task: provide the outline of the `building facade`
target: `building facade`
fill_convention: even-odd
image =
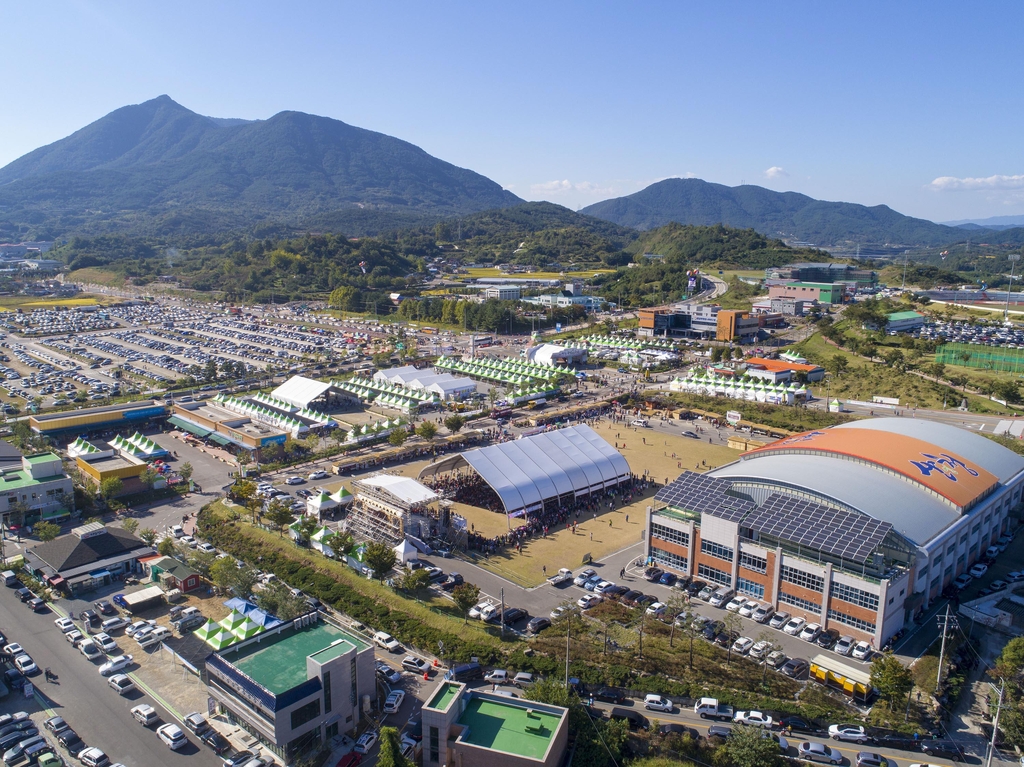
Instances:
[[[794,615],[881,646],[940,595],[951,581],[971,567],[1006,529],[1009,512],[1020,504],[1024,473],[1024,458],[984,438],[949,425],[893,417],[857,422],[787,438],[747,453],[738,461],[702,475],[686,472],[655,496],[660,507],[649,513],[647,549],[650,558],[671,571],[730,588]]]
[[[486,300],[492,299],[503,300],[519,300],[521,297],[521,289],[519,286],[503,285],[496,285],[484,288],[482,292],[482,297]]]
[[[62,461],[58,456],[48,452],[22,456],[20,462],[4,462],[0,470],[0,515],[5,525],[15,524],[19,525],[32,524],[39,521],[55,521],[70,515],[74,507],[73,481],[64,473]]]
[[[841,283],[817,283],[782,280],[778,281],[769,281],[769,299],[796,299],[830,305],[838,305],[843,303],[846,291],[845,285]]]
[[[230,719],[259,739],[261,744],[287,760],[312,750],[340,733],[353,733],[358,722],[363,701],[375,698],[376,686],[373,649],[366,641],[330,622],[314,611],[207,656],[205,661],[208,692]]]

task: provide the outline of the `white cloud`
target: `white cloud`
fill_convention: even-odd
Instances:
[[[531,185],[531,192],[535,195],[550,195],[554,196],[574,193],[580,195],[605,197],[615,193],[614,187],[607,185],[602,185],[587,181],[573,182],[565,179],[545,182]]]
[[[791,175],[780,166],[773,166],[764,171],[764,176],[768,179],[775,179],[787,177]]]
[[[981,178],[975,178],[969,177],[961,178],[945,176],[936,178],[930,183],[929,188],[936,191],[981,190],[1011,190],[1024,189],[1024,174],[1020,175],[997,175]]]
[[[559,193],[569,191],[573,189],[573,184],[567,180],[555,180],[531,185],[531,190],[534,194],[553,193]]]

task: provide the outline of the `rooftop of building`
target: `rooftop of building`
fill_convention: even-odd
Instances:
[[[307,680],[307,668],[306,659],[312,656],[321,664],[353,649],[360,651],[368,647],[367,643],[329,623],[319,622],[313,625],[300,628],[287,627],[270,636],[262,635],[260,640],[248,643],[238,648],[230,647],[218,654],[268,691],[278,695],[298,686]]]
[[[529,701],[520,701],[513,699],[505,701],[483,694],[472,694],[466,704],[465,709],[457,722],[467,728],[459,740],[472,745],[539,760],[545,756],[564,715],[557,714],[543,708],[534,708]]]
[[[124,455],[112,455],[93,459],[88,456],[79,456],[79,460],[85,461],[88,465],[101,472],[106,472],[120,469],[137,467],[144,465],[144,461],[134,460]]]
[[[748,364],[765,368],[766,370],[775,371],[786,370],[810,372],[822,369],[819,365],[797,363],[784,360],[753,357],[744,361]]]
[[[446,682],[439,686],[432,698],[428,702],[425,707],[436,709],[444,712],[458,695],[462,685]]]
[[[105,405],[79,409],[71,411],[63,411],[45,414],[32,414],[29,419],[39,422],[44,421],[86,416],[101,413],[113,413],[151,407],[166,407],[165,403],[160,400],[149,399],[112,405]]]
[[[11,466],[6,466],[0,475],[0,493],[13,490],[31,487],[45,483],[66,478],[63,472],[37,479],[32,477],[28,471],[23,469],[16,470]]]
[[[890,313],[887,316],[889,322],[917,319],[924,319],[924,315],[915,311],[902,311],[898,312]]]
[[[28,553],[58,573],[79,568],[131,552],[138,551],[140,555],[153,551],[145,542],[119,527],[105,527],[98,525],[94,528],[86,526],[75,531],[29,549]],[[80,530],[92,534],[87,537],[79,537]]]

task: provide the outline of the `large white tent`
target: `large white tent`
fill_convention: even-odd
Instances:
[[[332,384],[300,376],[293,376],[280,386],[273,390],[271,397],[298,408],[308,408],[312,402],[332,388]]]
[[[630,467],[624,457],[587,425],[577,425],[465,452],[426,466],[420,473],[421,477],[468,467],[477,473],[498,495],[508,514],[541,509],[545,502],[566,497],[574,498],[613,487],[631,477]]]

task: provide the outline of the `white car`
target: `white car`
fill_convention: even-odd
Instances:
[[[379,737],[377,732],[370,730],[361,735],[354,746],[354,750],[356,753],[365,754],[371,750]]]
[[[614,582],[606,581],[600,581],[594,588],[594,593],[599,594],[603,594],[607,591],[615,587]]]
[[[748,601],[745,596],[736,596],[729,601],[725,606],[725,610],[732,612],[738,612]]]
[[[179,539],[180,543],[189,547],[190,548],[195,548],[199,544],[192,536],[186,535]]]
[[[769,621],[775,612],[773,608],[769,605],[759,605],[757,609],[754,610],[750,617],[757,623],[763,624]]]
[[[769,627],[775,629],[783,629],[790,619],[790,613],[784,611],[776,612],[769,620]]]
[[[11,656],[16,656],[22,654],[24,651],[23,647],[17,643],[10,643],[4,646],[4,652]]]
[[[842,656],[849,656],[854,649],[855,641],[852,636],[844,635],[836,643],[833,649],[836,653]]]
[[[660,616],[664,615],[667,609],[667,604],[660,602],[653,602],[646,610],[646,614],[654,616]]]
[[[84,635],[79,630],[75,629],[64,634],[65,639],[74,647],[77,647],[79,643],[85,639]]]
[[[134,637],[140,630],[147,629],[151,629],[157,625],[152,619],[147,621],[137,621],[130,624],[125,628],[125,634],[130,637]]]
[[[674,709],[672,702],[668,699],[656,694],[646,694],[644,701],[644,709],[671,713]]]
[[[556,620],[560,618],[567,613],[570,609],[570,607],[566,605],[560,605],[552,610],[549,615],[552,620]]]
[[[302,484],[306,481],[298,476],[290,476],[285,480],[285,484],[290,485],[297,485]]]
[[[130,713],[134,719],[145,726],[149,726],[159,720],[159,716],[154,707],[148,704],[141,704],[132,708]]]
[[[759,603],[753,600],[749,600],[739,608],[738,613],[744,617],[752,617],[754,612],[760,607]]]
[[[383,709],[384,713],[389,714],[398,712],[405,698],[405,692],[401,690],[393,690],[387,697]]]
[[[98,671],[101,676],[108,676],[122,671],[130,665],[133,660],[133,656],[128,654],[113,657],[99,667]]]
[[[66,617],[56,618],[54,624],[64,633],[69,633],[67,632],[77,629],[73,621]]]
[[[734,716],[733,721],[737,723],[768,728],[773,727],[774,721],[772,717],[759,711],[750,710],[752,711],[737,711]]]
[[[580,608],[585,610],[600,604],[602,600],[599,596],[592,594],[586,594],[577,601],[577,604]]]
[[[838,765],[842,763],[844,757],[840,752],[823,743],[812,741],[805,741],[798,744],[798,754],[801,759],[810,761],[826,763],[834,765]]]
[[[755,660],[761,660],[772,650],[772,643],[766,640],[762,640],[755,643],[749,652],[749,657]]]
[[[978,563],[971,567],[969,571],[968,571],[971,576],[975,578],[981,578],[987,573],[988,567],[986,564]]]
[[[747,637],[738,637],[733,643],[731,649],[732,652],[742,655],[750,651],[754,644],[754,640]]]
[[[107,634],[102,632],[93,636],[92,640],[102,651],[108,655],[119,650],[117,643]]]
[[[124,695],[136,689],[134,682],[126,674],[116,674],[108,678],[108,686],[117,691],[119,695]]]
[[[322,470],[318,470],[309,474],[308,477],[309,480],[319,480],[328,478],[328,472]]]
[[[137,633],[135,640],[142,649],[158,643],[171,636],[171,632],[166,627],[158,626],[151,631],[143,633],[140,637]]]
[[[83,640],[79,645],[79,650],[83,656],[90,660],[93,660],[102,656],[102,654],[99,648],[93,640],[91,638]]]
[[[28,654],[22,653],[14,658],[14,664],[18,671],[25,675],[30,675],[36,673],[39,669],[33,660]]]
[[[172,750],[177,750],[185,746],[189,742],[180,726],[171,723],[160,726],[157,730],[158,737]]]
[[[859,641],[854,647],[852,651],[852,658],[859,660],[867,660],[872,654],[872,647],[867,641]]]
[[[804,626],[799,635],[799,638],[804,641],[811,642],[815,642],[822,632],[822,627],[816,623],[811,623]]]
[[[829,726],[828,731],[829,736],[834,740],[841,741],[855,742],[859,744],[865,743],[869,738],[864,727],[860,725],[848,724],[839,724]]]
[[[807,622],[803,617],[793,617],[783,626],[783,630],[787,635],[796,636],[800,634]]]
[[[198,543],[197,550],[206,553],[216,553],[216,548],[211,544],[207,542]]]
[[[480,619],[482,613],[487,607],[492,607],[494,603],[489,600],[485,600],[471,608],[468,612],[468,618]]]
[[[110,760],[102,750],[96,747],[89,747],[79,753],[77,757],[84,767],[102,767],[110,764]]]
[[[509,679],[507,670],[499,669],[495,669],[484,676],[484,680],[492,684],[499,684],[503,685],[508,683]]]

